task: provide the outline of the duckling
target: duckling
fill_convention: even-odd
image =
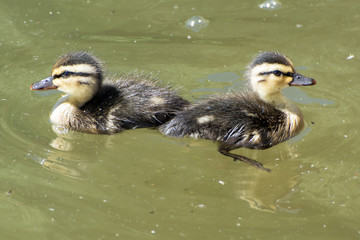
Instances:
[[[103,65],[95,56],[87,52],[82,51],[78,52],[71,52],[62,56],[55,64],[52,69],[51,76],[29,86],[31,90],[44,90],[57,89],[67,94],[65,97],[60,100],[54,108],[50,115],[50,122],[56,126],[71,130],[89,133],[100,134],[111,134],[120,132],[126,129],[131,129],[147,127],[156,127],[168,121],[175,116],[176,112],[182,109],[190,103],[178,95],[168,87],[162,87],[158,86],[152,77],[134,73],[117,78],[104,78]]]
[[[266,168],[259,162],[241,155],[230,153],[231,150],[243,147],[251,149],[266,149],[295,136],[301,131],[304,126],[304,121],[303,116],[299,108],[282,95],[281,90],[289,86],[307,86],[316,84],[315,80],[304,76],[296,72],[290,59],[283,55],[277,52],[262,52],[252,61],[248,67],[246,76],[248,81],[247,88],[243,93],[228,93],[224,96],[214,96],[194,104],[177,113],[174,118],[160,127],[160,131],[167,136],[178,137],[182,137],[186,136],[196,138],[208,139],[220,142],[218,151],[224,155],[249,164],[253,166],[270,172],[271,170]]]

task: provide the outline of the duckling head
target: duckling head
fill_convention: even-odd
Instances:
[[[290,59],[283,55],[277,52],[263,52],[258,55],[252,62],[248,67],[247,75],[251,89],[263,100],[267,102],[274,103],[282,98],[281,90],[287,87],[292,86],[307,86],[316,84],[315,80],[311,78],[308,78],[296,72]]]
[[[30,90],[42,90],[57,89],[68,94],[69,98],[69,102],[79,107],[80,107],[90,100],[96,93],[102,84],[103,76],[102,66],[101,62],[89,53],[87,52],[71,52],[61,57],[55,64],[52,69],[50,76],[30,86]]]

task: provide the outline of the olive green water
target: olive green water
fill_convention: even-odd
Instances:
[[[112,0],[94,1],[16,1],[2,0],[0,6],[0,239],[257,239],[360,239],[360,213],[359,112],[360,2],[356,0],[283,1],[280,9],[270,11],[257,7],[262,1],[169,1],[118,1]],[[170,139],[159,134],[156,130],[142,129],[129,131],[113,136],[100,136],[78,133],[68,139],[58,139],[48,122],[48,115],[61,93],[40,94],[29,90],[29,85],[47,76],[56,58],[67,51],[89,49],[105,62],[109,73],[139,70],[158,73],[161,80],[177,88],[184,97],[190,100],[203,96],[241,87],[243,71],[250,60],[259,50],[278,50],[289,56],[300,73],[316,79],[318,84],[311,87],[290,89],[285,93],[302,108],[308,126],[298,138],[263,151],[241,149],[235,152],[257,159],[273,170],[270,174],[233,161],[217,153],[215,144],[209,141],[189,139]],[[209,20],[208,26],[196,33],[186,28],[185,21],[193,16],[201,16]]]

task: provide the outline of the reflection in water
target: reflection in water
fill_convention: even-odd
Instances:
[[[248,202],[251,208],[262,211],[275,213],[281,211],[279,212],[297,213],[301,207],[293,204],[288,201],[290,195],[291,195],[295,192],[296,186],[300,180],[301,173],[314,167],[310,164],[299,163],[299,160],[294,160],[300,157],[295,145],[293,146],[288,144],[287,149],[278,153],[279,157],[275,159],[275,169],[273,166],[271,173],[262,172],[250,167],[245,168],[236,178],[237,180],[234,184],[236,189],[235,192],[237,197]]]
[[[56,151],[52,150],[48,150],[45,157],[39,156],[31,152],[27,153],[27,157],[33,160],[38,163],[45,168],[49,170],[63,175],[68,177],[77,178],[84,178],[85,174],[83,173],[86,168],[86,162],[79,159],[74,159],[74,154],[67,154],[67,152]]]
[[[56,133],[57,137],[53,139],[48,143],[53,149],[47,150],[43,158],[29,152],[28,156],[40,164],[45,168],[49,170],[63,175],[68,177],[77,178],[87,178],[87,164],[98,154],[114,148],[115,146],[113,142],[115,136],[108,136],[110,135],[101,136],[94,134],[90,134],[75,132],[62,127],[58,127],[53,125],[52,130]],[[91,146],[91,151],[89,151],[89,146]]]
[[[55,138],[50,144],[50,146],[56,149],[63,151],[71,151],[73,148],[72,144],[64,139],[65,138],[59,137]]]
[[[71,167],[66,166],[66,164],[61,155],[54,152],[50,152],[47,158],[42,161],[41,165],[47,169],[57,173],[59,173],[66,176],[76,178],[81,178],[83,177],[81,173],[78,170]],[[84,164],[83,164],[79,166],[84,166]]]
[[[269,174],[260,173],[259,171],[255,171],[256,169],[247,168],[245,174],[244,172],[240,178],[239,176],[239,181],[236,182],[238,189],[236,192],[237,197],[248,202],[251,208],[262,211],[269,212],[276,212],[281,209],[280,202],[284,197],[291,193],[291,192],[297,183],[299,179],[299,175],[297,169],[298,164],[297,163],[291,168],[281,172],[274,170]]]
[[[300,155],[303,150],[299,149],[299,141],[303,140],[305,135],[312,131],[309,125],[299,136],[299,138],[293,139],[268,150],[257,150],[237,149],[246,156],[250,157],[263,163],[265,167],[269,167],[272,171],[269,173],[240,162],[233,162],[226,158],[221,160],[221,156],[217,153],[214,157],[211,153],[205,153],[208,159],[217,159],[213,162],[217,168],[224,168],[224,163],[227,174],[223,174],[221,181],[231,185],[232,193],[235,198],[246,201],[252,209],[264,212],[274,213],[283,212],[294,214],[305,208],[292,200],[292,196],[299,191],[299,185],[304,174],[309,171],[313,172],[318,170],[311,161],[308,162]],[[207,152],[208,147],[213,149],[214,145],[206,140],[202,141],[187,139],[188,145],[182,147],[176,146],[177,149],[186,148],[191,148],[193,153],[200,152]],[[175,141],[178,143],[183,141]]]
[[[59,136],[45,144],[49,146],[50,145],[53,149],[44,148],[38,149],[39,140],[32,144],[28,151],[27,157],[33,160],[38,163],[45,168],[52,171],[69,177],[76,178],[83,178],[87,175],[83,172],[85,172],[86,166],[86,161],[83,160],[85,155],[83,154],[76,154],[72,152],[74,144],[73,140],[76,141],[76,136],[71,132],[65,129],[57,128],[53,127],[53,131]],[[42,139],[42,141],[47,141],[46,139]]]
[[[74,148],[73,147],[71,143],[65,139],[67,138],[71,139],[73,135],[71,131],[68,129],[62,126],[52,125],[52,129],[58,136],[58,137],[51,141],[50,146],[56,149],[63,151],[70,151]]]
[[[34,155],[28,154],[28,156],[40,164],[45,168],[49,170],[63,175],[68,177],[77,178],[86,178],[87,174],[86,171],[88,160],[83,152],[78,152],[73,151],[76,144],[77,137],[70,132],[67,136],[65,135],[59,136],[52,140],[51,140],[49,144],[53,149],[47,151],[45,157],[41,157]]]

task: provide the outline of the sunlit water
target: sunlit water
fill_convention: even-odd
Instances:
[[[359,62],[360,51],[358,39],[360,26],[359,3],[355,1],[281,2],[281,8],[268,11],[259,7],[262,1],[159,1],[82,1],[70,3],[66,1],[47,2],[29,1],[21,3],[6,0],[0,3],[0,143],[0,190],[0,235],[2,239],[360,239],[359,147],[360,141],[358,136]],[[50,127],[48,115],[61,93],[38,94],[29,90],[29,84],[48,76],[52,65],[59,55],[73,49],[89,49],[105,62],[109,73],[139,70],[158,73],[164,84],[170,84],[189,100],[227,91],[241,89],[244,71],[249,61],[261,50],[278,50],[289,56],[300,73],[316,79],[318,84],[310,87],[290,89],[284,93],[301,107],[307,126],[299,136],[288,142],[263,151],[241,149],[235,151],[258,160],[273,170],[270,174],[231,160],[217,153],[216,144],[205,140],[166,138],[153,129],[138,129],[111,136],[103,136],[75,133],[70,137],[59,139]],[[186,27],[187,20],[199,15],[208,21],[207,26],[196,32]]]

